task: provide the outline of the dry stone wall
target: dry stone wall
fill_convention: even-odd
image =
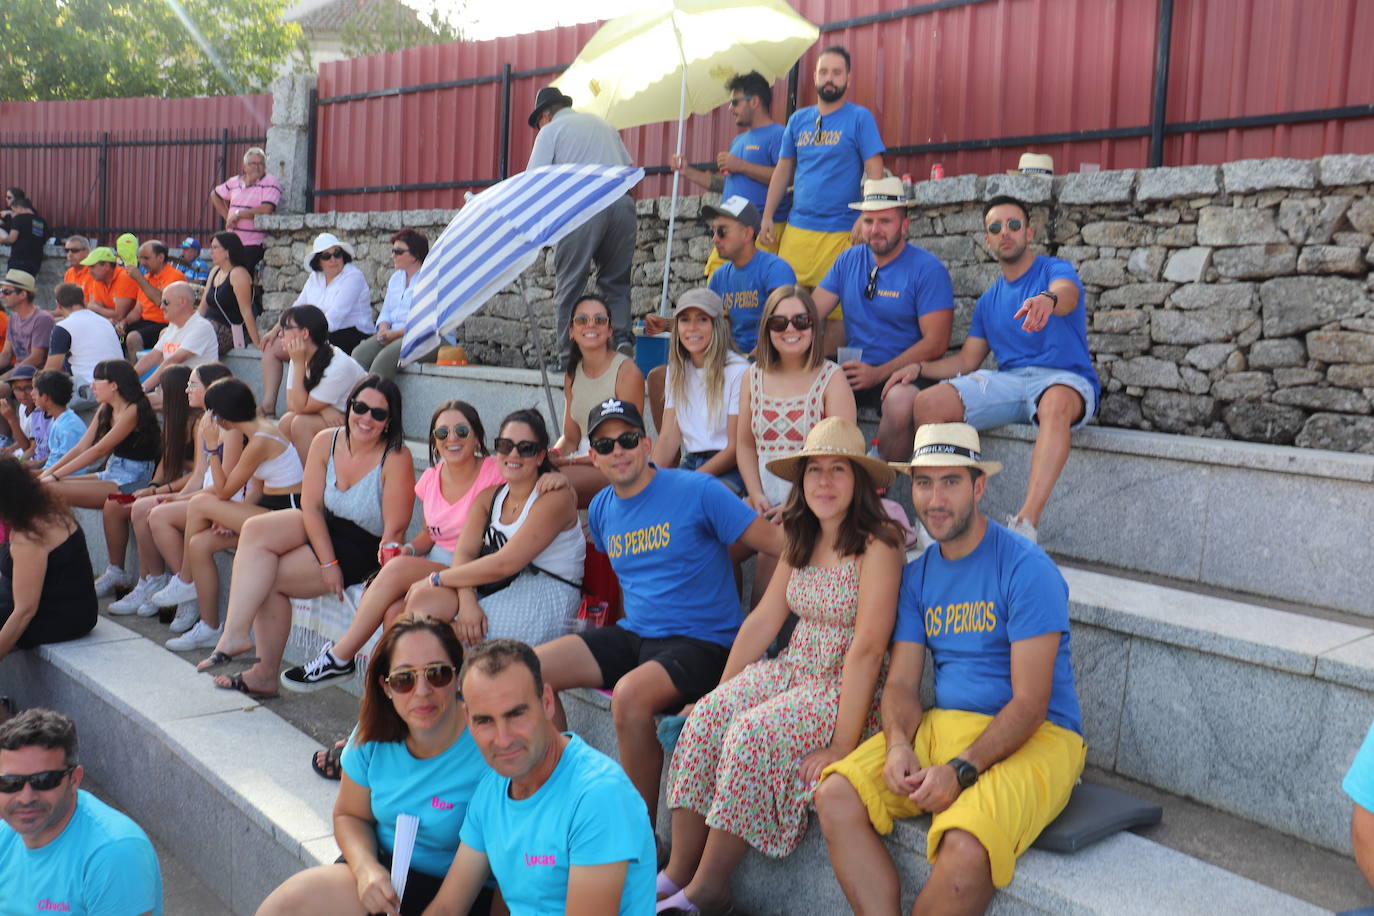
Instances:
[[[981,242],[981,202],[1008,193],[1027,202],[1038,248],[1075,264],[1087,291],[1089,342],[1105,392],[1098,422],[1104,425],[1348,451],[1374,452],[1374,246],[1374,156],[1336,155],[1314,160],[1268,159],[1202,166],[1044,176],[960,176],[918,184],[909,240],[939,256],[951,272],[956,299],[955,347],[968,328],[974,301],[1000,273]],[[434,238],[452,215],[448,210],[275,216],[264,276],[269,309],[289,304],[305,280],[303,258],[316,232],[332,230],[356,245],[379,304],[390,268],[388,235],[403,226],[415,226]],[[510,288],[466,322],[459,335],[473,360],[500,365],[536,365],[536,350],[518,291]],[[640,201],[632,293],[634,314],[642,315],[657,306],[666,244],[667,199]],[[670,280],[673,295],[700,282],[710,240],[700,214],[701,196],[680,199]],[[551,256],[530,268],[524,280],[542,329],[545,349],[551,345],[553,280]]]

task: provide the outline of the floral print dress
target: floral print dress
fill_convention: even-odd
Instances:
[[[757,661],[699,701],[683,726],[670,766],[668,805],[702,813],[708,826],[739,836],[767,856],[782,857],[793,851],[804,835],[816,783],[803,783],[798,769],[804,756],[829,744],[838,717],[842,670],[853,636],[858,604],[859,562],[855,557],[836,567],[809,566],[792,571],[787,590],[788,605],[800,618],[787,649],[776,658]],[[875,692],[864,735],[876,732],[879,690]]]

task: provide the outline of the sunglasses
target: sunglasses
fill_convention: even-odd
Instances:
[[[493,446],[495,451],[501,455],[508,455],[514,450],[520,458],[527,458],[531,457],[541,450],[541,446],[536,442],[525,440],[516,442],[509,438],[499,437],[494,440]]]
[[[580,326],[592,325],[599,326],[606,326],[609,322],[609,318],[605,315],[598,314],[592,315],[581,314],[573,317],[573,324]]]
[[[86,252],[89,250],[84,248],[70,247],[64,247],[64,251],[67,253],[79,253]]]
[[[459,424],[452,427],[442,426],[435,427],[433,431],[433,436],[436,440],[443,441],[447,439],[451,433],[456,439],[467,439],[471,432],[468,426]]]
[[[393,671],[382,680],[395,692],[401,694],[408,694],[416,688],[421,669],[401,668]],[[446,663],[436,663],[427,665],[422,669],[424,677],[431,687],[437,689],[445,687],[453,682],[455,674],[454,666]]]
[[[395,256],[399,256],[404,255],[409,253],[409,249],[405,248],[401,248],[393,247],[391,253]]]
[[[606,437],[591,439],[589,443],[590,447],[600,455],[610,455],[618,443],[623,450],[629,451],[638,447],[645,433],[637,431],[627,431],[614,438]]]
[[[344,256],[344,252],[338,249],[334,249],[320,253],[317,257],[321,261],[336,259],[342,259]]]
[[[720,225],[713,227],[712,232],[714,237],[723,239],[728,235],[730,228],[728,225]]]
[[[16,295],[21,291],[16,288],[0,288],[0,296],[7,296]]]
[[[370,412],[373,419],[379,422],[386,421],[390,415],[389,409],[380,407],[371,407],[365,403],[355,399],[351,406],[352,413],[361,416]]]
[[[822,131],[823,123],[822,117],[819,113],[816,118],[815,125],[815,131],[818,136],[818,143],[819,141],[819,135]]]
[[[997,235],[1001,233],[1003,226],[1002,221],[994,221],[986,226],[987,233],[991,235]],[[1019,219],[1012,218],[1006,221],[1006,227],[1009,231],[1014,232],[1018,231],[1024,226],[1023,222]]]
[[[767,330],[774,332],[784,332],[789,324],[799,332],[813,328],[812,318],[807,313],[800,313],[792,316],[772,315],[767,322]]]
[[[867,283],[864,290],[864,297],[869,300],[872,300],[877,290],[877,282],[879,267],[875,264],[869,272]]]
[[[67,775],[75,769],[74,765],[58,770],[51,770],[22,775],[0,774],[0,793],[7,794],[14,794],[20,792],[27,783],[36,791],[49,791],[57,787]]]
[[[748,100],[757,97],[753,94],[746,94],[739,97],[730,99],[728,103],[732,109],[745,102]]]

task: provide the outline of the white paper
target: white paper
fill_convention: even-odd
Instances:
[[[405,887],[419,825],[419,817],[406,813],[397,814],[391,869],[391,880],[399,900],[404,898]]]

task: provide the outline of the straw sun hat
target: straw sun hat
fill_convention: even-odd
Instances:
[[[908,462],[893,462],[890,467],[908,474],[913,467],[975,467],[990,476],[1002,470],[1003,466],[1000,462],[983,460],[978,432],[967,423],[932,423],[921,426],[916,432],[912,457]]]
[[[808,433],[802,450],[789,456],[772,460],[767,463],[767,469],[779,477],[795,483],[799,477],[802,459],[810,457],[845,457],[864,468],[877,486],[884,487],[890,485],[895,476],[893,469],[879,459],[869,457],[866,453],[864,436],[857,426],[850,421],[839,417],[830,417],[821,421]]]

